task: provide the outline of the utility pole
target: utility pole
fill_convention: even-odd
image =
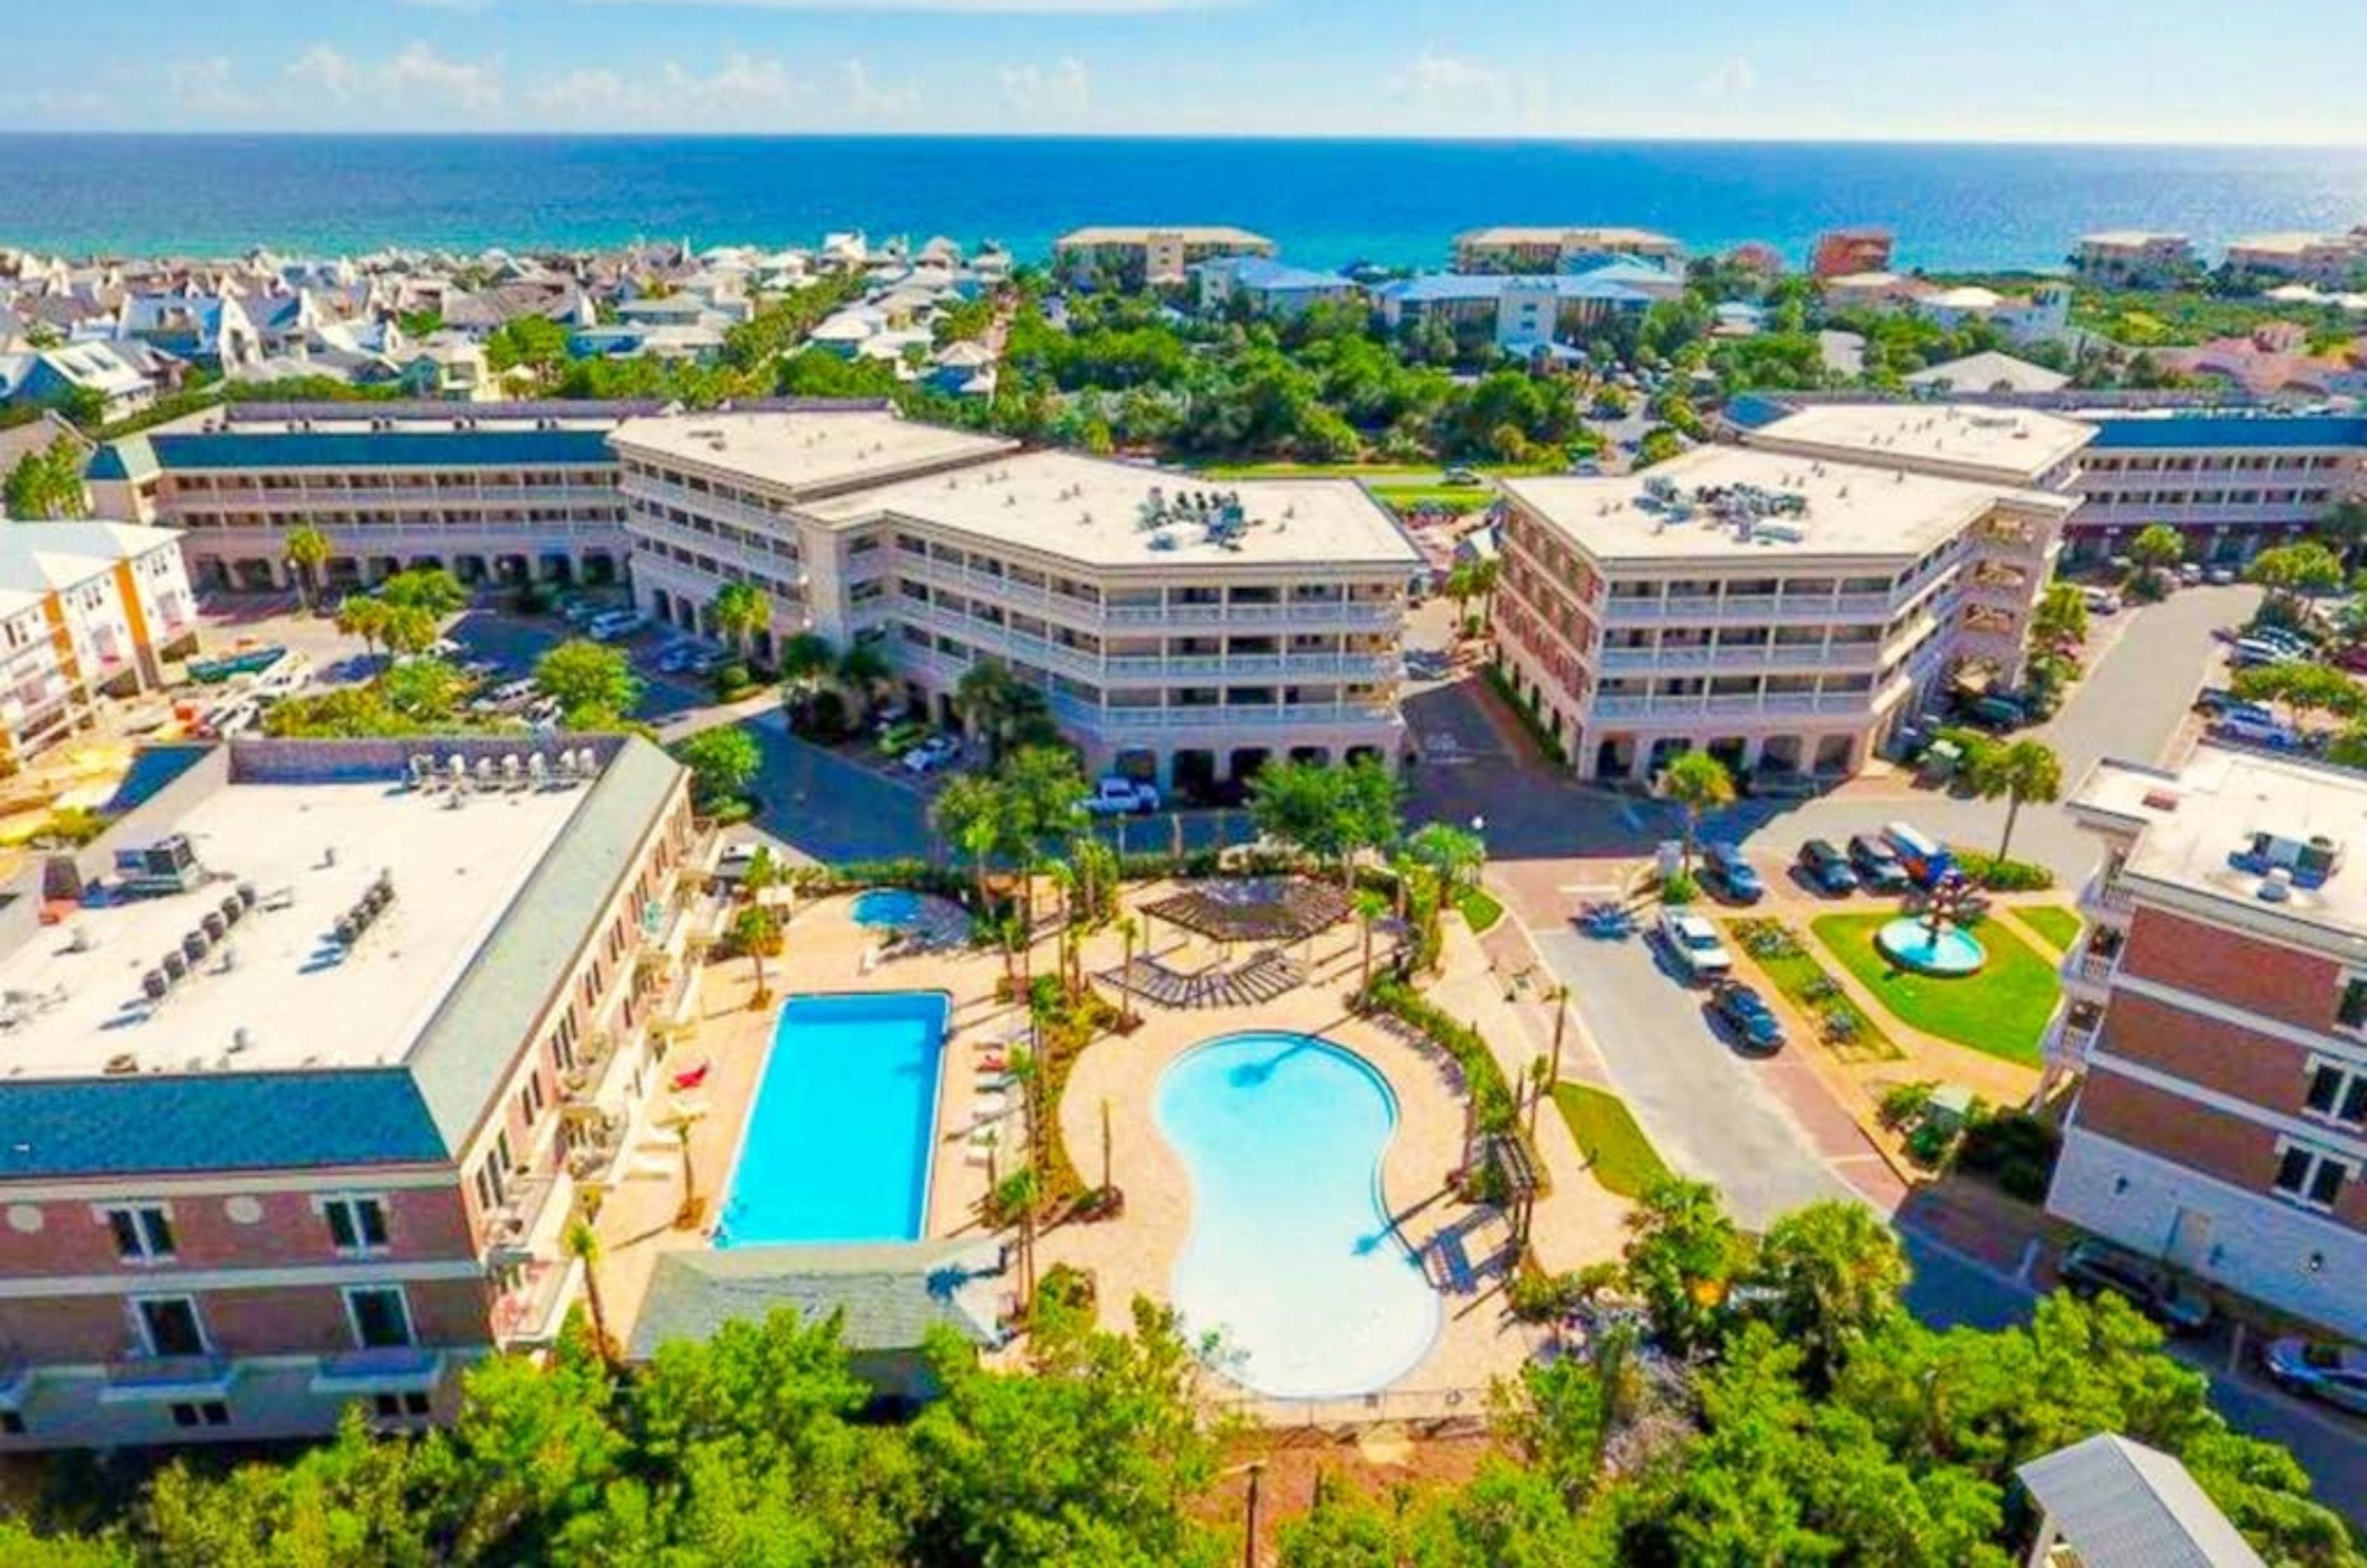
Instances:
[[[1568,985],[1556,985],[1553,993],[1556,1013],[1550,1067],[1542,1093],[1548,1096],[1559,1082],[1564,1036],[1567,1021],[1567,1005]],[[1535,1139],[1538,1111],[1537,1103],[1532,1102],[1530,1126],[1531,1138]]]
[[[1244,1545],[1243,1568],[1257,1568],[1257,1539],[1263,1461],[1251,1462],[1248,1470],[1247,1518]]]

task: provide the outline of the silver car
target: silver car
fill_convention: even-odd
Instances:
[[[2367,1350],[2332,1342],[2287,1337],[2272,1341],[2261,1350],[2261,1365],[2271,1379],[2285,1390],[2357,1414],[2367,1415]]]

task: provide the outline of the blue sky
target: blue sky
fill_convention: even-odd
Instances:
[[[2361,143],[2367,130],[2355,84],[2367,77],[2367,0],[2288,0],[2266,8],[2217,0],[316,0],[309,6],[246,0],[12,0],[0,81],[0,128],[15,130],[938,131],[1187,134],[1791,138]]]

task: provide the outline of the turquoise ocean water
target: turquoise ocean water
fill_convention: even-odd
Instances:
[[[1845,223],[1885,223],[1898,231],[1902,263],[1935,268],[2051,265],[2082,230],[2135,226],[2185,231],[2207,246],[2245,232],[2367,222],[2367,150],[1672,142],[1524,142],[1004,138],[298,137],[0,134],[0,245],[146,253],[233,253],[259,243],[293,251],[358,251],[382,246],[593,246],[642,236],[696,243],[809,243],[828,229],[999,240],[1031,256],[1064,229],[1088,221],[1232,222],[1274,235],[1290,258],[1309,264],[1440,265],[1455,230],[1489,223],[1627,223],[1670,231],[1700,250],[1765,240],[1797,260],[1817,231]]]

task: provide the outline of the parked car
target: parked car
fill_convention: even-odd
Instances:
[[[2065,1288],[2086,1299],[2106,1292],[2117,1294],[2175,1334],[2198,1335],[2208,1327],[2214,1314],[2210,1303],[2192,1285],[2182,1281],[2166,1266],[2108,1242],[2090,1237],[2074,1244],[2065,1255],[2058,1273]]]
[[[2214,737],[2237,743],[2281,750],[2294,749],[2301,739],[2292,728],[2270,716],[2248,709],[2232,709],[2220,716],[2212,727]]]
[[[1679,908],[1662,908],[1659,927],[1674,960],[1688,979],[1695,981],[1723,977],[1732,972],[1732,958],[1721,942],[1712,923],[1702,916]]]
[[[2223,586],[2235,583],[2237,580],[2237,570],[2231,565],[2220,564],[2206,568],[2206,580],[2211,585]]]
[[[2178,577],[2180,583],[2187,586],[2201,585],[2205,580],[2205,570],[2201,563],[2189,561],[2181,564],[2178,570]]]
[[[1897,853],[1878,837],[1861,833],[1849,840],[1847,853],[1863,886],[1878,892],[1904,891],[1910,884],[1911,878]]]
[[[1747,904],[1755,903],[1764,896],[1765,888],[1762,879],[1736,845],[1710,842],[1703,847],[1703,860],[1710,876],[1733,901]]]
[[[2356,1414],[2367,1415],[2367,1350],[2341,1344],[2284,1337],[2269,1343],[2260,1352],[2261,1368],[2282,1389]]]
[[[650,623],[647,617],[637,612],[624,612],[597,618],[589,623],[587,630],[594,640],[605,642],[626,640],[647,628]]]
[[[2199,690],[2191,707],[2196,712],[2214,718],[2237,712],[2251,713],[2266,717],[2274,716],[2263,704],[2239,697],[2229,688],[2207,686]]]
[[[1969,720],[1979,728],[1999,731],[2008,730],[2022,727],[2029,722],[2029,714],[2022,705],[2010,698],[1993,695],[1982,697],[1971,703],[1966,710]]]
[[[2105,588],[2090,586],[2081,592],[2086,607],[2091,614],[2111,615],[2118,613],[2123,607],[2122,596],[2115,591]]]
[[[1821,839],[1811,839],[1802,845],[1797,857],[1798,864],[1809,881],[1819,891],[1829,895],[1842,896],[1857,891],[1861,883],[1847,856],[1829,841]]]
[[[520,678],[503,683],[481,694],[468,705],[470,711],[480,714],[492,714],[506,712],[520,708],[533,700],[538,689],[534,680]]]
[[[900,765],[909,773],[925,775],[949,764],[958,757],[961,750],[961,740],[950,735],[940,733],[927,738],[903,755]]]
[[[1099,779],[1093,793],[1081,803],[1088,813],[1099,817],[1148,813],[1158,810],[1161,803],[1158,789],[1147,783],[1117,775],[1109,775]]]
[[[2280,645],[2248,637],[2237,640],[2229,651],[2229,664],[2239,669],[2294,661],[2297,656]]]
[[[1738,982],[1721,985],[1712,1001],[1713,1012],[1741,1047],[1755,1054],[1772,1055],[1781,1050],[1785,1042],[1781,1023],[1763,998],[1752,988]]]

